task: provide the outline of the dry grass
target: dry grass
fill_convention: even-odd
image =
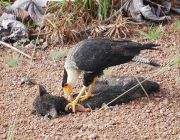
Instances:
[[[63,9],[67,6],[65,5],[59,5],[58,8],[58,10],[54,11],[52,15],[44,21],[45,27],[42,31],[46,33],[47,34],[46,39],[48,42],[60,43],[62,44],[66,43],[70,43],[79,41],[81,36],[80,36],[79,32],[85,29],[89,23],[89,22],[91,19],[91,18],[87,11],[83,7],[79,7],[75,5],[74,4],[71,10],[72,11],[65,10]]]
[[[130,30],[132,34],[132,31],[130,27],[130,23],[131,24],[133,23],[127,20],[129,19],[127,18],[122,17],[122,15],[118,15],[120,16],[117,16],[116,20],[112,23],[108,25],[107,26],[107,30],[104,35],[105,36],[107,36],[111,38],[126,38],[128,33],[129,36]]]
[[[113,38],[125,38],[133,31],[129,28],[133,23],[128,20],[128,18],[124,18],[121,14],[114,19],[116,20],[113,20],[106,24],[102,24],[102,20],[100,18],[96,18],[94,19],[90,12],[82,5],[80,5],[72,3],[70,5],[66,3],[55,5],[54,3],[50,3],[50,4],[47,9],[47,13],[49,12],[53,13],[46,18],[44,22],[44,28],[40,31],[46,34],[46,40],[50,43],[57,44],[55,43],[64,44],[70,44],[68,43],[76,42],[88,37],[90,35],[94,37],[103,36],[107,36]],[[84,31],[89,28],[91,28],[91,32],[81,33]]]

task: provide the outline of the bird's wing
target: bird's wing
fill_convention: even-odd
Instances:
[[[113,40],[112,42],[111,40],[111,45],[113,49],[113,53],[117,53],[122,54],[122,51],[123,53],[123,55],[126,56],[134,56],[139,54],[141,49],[143,45],[139,43],[128,40]],[[123,48],[123,51],[122,50]]]
[[[91,38],[93,39],[88,39],[81,42],[75,47],[80,47],[74,52],[73,57],[77,67],[82,70],[87,71],[93,71],[102,69],[102,70],[110,66],[116,65],[128,62],[136,55],[138,55],[140,51],[138,48],[138,47],[142,46],[141,44],[127,40],[114,40],[102,38]],[[134,49],[133,50],[133,51],[130,50]]]
[[[75,52],[73,55],[74,62],[75,62],[77,67],[82,70],[87,71],[95,71],[99,66],[105,62],[106,62],[106,59],[108,59],[111,52],[110,42],[105,40],[103,42],[100,38],[100,40],[93,40],[87,39],[89,40],[85,40],[82,42],[80,42],[79,46],[80,46]],[[104,69],[103,67],[102,69]]]

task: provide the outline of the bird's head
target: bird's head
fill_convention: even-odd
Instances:
[[[76,81],[80,72],[73,68],[69,68],[68,71],[68,73],[66,69],[64,69],[63,77],[62,82],[62,87],[64,92],[64,96],[69,102],[71,98],[72,100],[71,91],[72,93],[72,88]]]

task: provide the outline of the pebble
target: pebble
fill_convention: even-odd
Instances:
[[[0,87],[4,86],[3,85],[3,82],[1,80],[0,82]]]
[[[167,98],[163,100],[163,104],[166,105],[168,105],[169,102]]]
[[[97,138],[99,136],[95,133],[93,133],[89,135],[88,138],[91,139]]]
[[[149,113],[151,112],[151,110],[147,110],[144,112]]]
[[[54,140],[55,138],[55,140],[59,140],[60,138],[58,134],[57,136],[55,136]]]
[[[110,113],[106,113],[105,116],[108,116],[106,117],[110,116]]]

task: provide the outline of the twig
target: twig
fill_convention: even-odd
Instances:
[[[33,59],[31,56],[21,51],[7,43],[0,41],[0,44],[2,44],[20,53],[31,59]]]

